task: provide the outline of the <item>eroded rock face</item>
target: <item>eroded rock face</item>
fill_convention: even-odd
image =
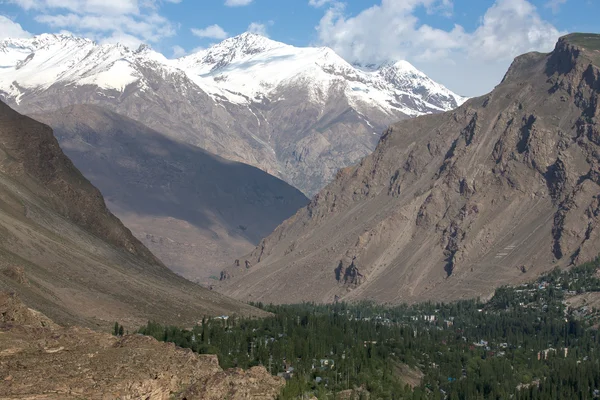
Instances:
[[[318,194],[309,205],[279,227],[247,259],[260,261],[250,272],[233,267],[226,269],[230,277],[219,290],[239,298],[265,302],[332,301],[337,297],[344,300],[369,299],[384,302],[456,299],[490,295],[496,286],[525,280],[556,266],[567,266],[591,259],[597,254],[600,243],[598,224],[600,189],[599,153],[600,75],[598,49],[582,46],[570,35],[559,41],[554,52],[549,54],[531,53],[516,58],[500,85],[490,94],[469,101],[455,111],[401,122],[387,130],[374,153],[363,159],[359,165],[339,171],[335,181]],[[337,272],[341,259],[354,256],[362,276],[360,284],[348,286]]]
[[[275,399],[284,383],[284,379],[271,376],[264,368],[253,368],[248,371],[234,370],[223,371],[219,366],[217,356],[201,355],[140,335],[128,335],[121,338],[77,327],[65,328],[58,327],[42,315],[26,308],[15,296],[0,294],[0,398],[57,399],[96,398],[103,399],[248,399]]]

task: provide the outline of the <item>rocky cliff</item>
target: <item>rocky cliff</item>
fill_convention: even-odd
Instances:
[[[490,94],[470,100],[455,111],[420,117],[391,126],[382,137],[374,153],[363,159],[359,165],[341,170],[334,181],[318,194],[309,205],[280,226],[247,257],[250,268],[229,267],[223,274],[222,291],[241,299],[282,302],[370,299],[382,302],[448,300],[489,295],[496,286],[526,280],[556,266],[566,267],[592,258],[597,254],[600,243],[598,220],[600,213],[600,102],[600,35],[575,34],[561,38],[551,54],[530,53],[516,58],[503,80]]]

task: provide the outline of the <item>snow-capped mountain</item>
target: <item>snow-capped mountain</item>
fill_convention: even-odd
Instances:
[[[445,111],[456,107],[466,100],[431,80],[404,60],[374,68],[362,68],[349,64],[329,48],[299,48],[274,41],[258,35],[247,33],[226,40],[210,48],[176,60],[171,60],[145,46],[134,50],[120,45],[98,44],[90,40],[67,35],[42,35],[29,39],[9,39],[0,41],[0,95],[10,104],[25,112],[49,111],[76,104],[97,104],[137,120],[165,134],[201,147],[226,158],[254,165],[282,178],[310,195],[330,181],[338,169],[354,163],[374,148],[383,129],[396,120],[428,113]]]
[[[268,97],[279,86],[306,86],[311,97],[317,101],[323,101],[332,86],[343,82],[346,97],[353,103],[366,103],[375,105],[389,112],[399,111],[407,115],[414,116],[435,111],[446,111],[460,105],[465,99],[456,95],[441,85],[436,83],[405,60],[370,71],[354,67],[329,48],[325,47],[296,48],[249,32],[229,39],[208,49],[177,60],[173,64],[187,72],[190,78],[209,93],[226,97],[231,102],[256,102]]]
[[[47,89],[57,83],[85,85],[94,85],[102,89],[110,89],[122,91],[128,86],[143,79],[143,75],[139,70],[141,65],[148,64],[152,67],[167,64],[167,58],[142,46],[136,52],[120,44],[112,45],[99,45],[90,40],[67,35],[56,35],[44,34],[31,39],[8,39],[0,42],[0,90],[4,92],[6,97],[16,99],[31,90],[39,91]]]

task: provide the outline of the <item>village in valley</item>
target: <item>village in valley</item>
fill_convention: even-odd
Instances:
[[[600,262],[596,261],[567,271],[555,270],[534,281],[514,287],[501,287],[488,302],[469,300],[446,304],[427,303],[389,307],[366,302],[354,304],[253,305],[276,314],[271,319],[251,320],[228,316],[203,319],[193,330],[182,330],[153,323],[141,328],[139,332],[205,353],[216,353],[224,367],[248,367],[262,364],[270,372],[288,380],[283,398],[293,398],[301,394],[352,393],[376,393],[379,398],[392,398],[400,392],[418,399],[437,393],[444,399],[483,390],[499,394],[518,394],[524,398],[543,398],[544,382],[540,377],[550,375],[552,379],[596,379],[600,357],[600,339],[598,332],[600,317]]]

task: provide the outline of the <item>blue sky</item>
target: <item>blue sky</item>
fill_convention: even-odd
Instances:
[[[250,30],[295,46],[324,45],[331,47],[350,62],[375,63],[398,59],[406,59],[438,81],[461,94],[473,96],[487,92],[499,81],[513,58],[520,53],[534,50],[549,51],[562,33],[577,31],[600,32],[600,0],[0,0],[0,39],[9,36],[26,36],[39,33],[67,31],[103,42],[121,42],[131,46],[147,43],[168,57],[179,56],[206,47],[223,39]]]

